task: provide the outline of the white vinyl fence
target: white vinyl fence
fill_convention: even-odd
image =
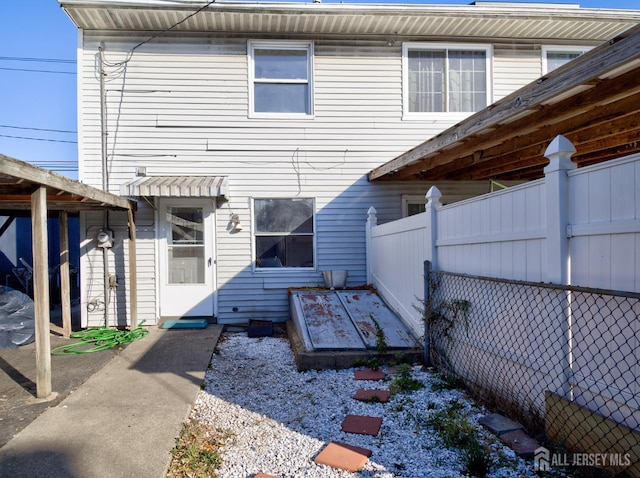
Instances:
[[[446,206],[440,204],[440,193],[434,186],[427,194],[426,212],[386,224],[376,225],[376,209],[370,208],[367,224],[367,263],[368,281],[377,288],[385,300],[421,336],[425,332],[420,309],[425,298],[423,263],[430,260],[433,270],[493,278],[634,292],[640,292],[640,153],[577,170],[569,157],[576,151],[566,138],[559,136],[548,147],[546,155],[550,162],[542,179]],[[640,408],[633,398],[640,396],[640,365],[625,370],[624,386],[620,386],[613,377],[604,372],[623,350],[636,364],[640,364],[640,347],[637,331],[640,327],[640,312],[635,306],[628,310],[618,308],[611,316],[589,319],[591,312],[580,311],[580,318],[572,322],[563,309],[555,317],[528,317],[532,330],[547,327],[570,331],[567,343],[557,345],[565,352],[566,382],[555,387],[554,394],[571,389],[571,400],[577,403],[598,402],[612,412],[605,414],[615,419],[615,410],[631,406],[624,422],[633,428],[640,423]],[[509,350],[496,350],[491,336],[512,337],[520,331],[509,329],[514,319],[492,325],[493,334],[487,334],[484,344],[475,339],[478,349],[486,351],[485,363],[490,364],[498,360],[511,360]],[[602,334],[596,343],[582,340],[582,330],[593,330],[595,321]],[[629,325],[611,334],[612,324],[622,320]],[[541,372],[528,362],[532,375]],[[500,313],[511,315],[504,304]]]

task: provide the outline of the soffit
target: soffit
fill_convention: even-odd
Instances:
[[[233,34],[294,36],[417,38],[435,38],[520,39],[546,41],[603,41],[640,22],[640,10],[580,9],[575,6],[527,5],[492,4],[474,5],[397,5],[294,3],[289,4],[267,3],[215,3],[180,24],[176,25],[202,6],[204,2],[167,1],[149,2],[144,1],[60,0],[61,6],[79,29],[104,31],[161,32],[175,25],[171,32],[197,32],[211,34]]]

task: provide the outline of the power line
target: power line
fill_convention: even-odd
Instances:
[[[27,127],[8,125],[0,125],[0,128],[7,128],[25,130],[39,131],[50,132],[63,133],[76,134],[77,132],[78,131],[67,130],[49,129],[43,128]]]
[[[50,58],[42,58],[22,57],[4,56],[0,56],[0,60],[13,61],[39,62],[56,63],[75,64],[75,60],[58,59]]]
[[[55,142],[60,143],[77,143],[77,141],[69,140],[63,140],[51,139],[39,138],[29,137],[17,136],[0,134],[0,137],[15,139],[27,140],[36,141]]]
[[[29,72],[46,73],[65,74],[76,75],[76,72],[70,72],[58,71],[48,70],[26,69],[12,68],[4,67],[0,67],[0,70],[18,71]]]

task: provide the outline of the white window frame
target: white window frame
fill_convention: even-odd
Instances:
[[[549,73],[548,66],[547,58],[549,53],[577,53],[580,55],[585,53],[592,49],[592,47],[579,46],[563,45],[546,45],[541,47],[542,71],[542,75]]]
[[[314,116],[314,83],[313,79],[314,61],[314,43],[311,41],[268,41],[248,40],[247,44],[248,72],[249,75],[248,80],[249,118],[304,119],[312,119]],[[258,112],[254,111],[254,85],[256,81],[255,76],[254,51],[257,49],[276,49],[285,51],[290,50],[303,50],[307,52],[308,59],[307,68],[307,80],[280,80],[281,83],[303,84],[308,84],[309,95],[308,99],[309,105],[309,113],[303,113]]]
[[[285,273],[300,272],[307,273],[310,271],[317,271],[317,264],[318,260],[317,251],[317,214],[316,199],[312,197],[282,196],[257,196],[250,199],[251,209],[251,219],[252,223],[251,234],[252,264],[253,272],[261,274],[270,273]],[[314,264],[313,267],[258,267],[257,262],[257,258],[256,237],[261,234],[256,234],[257,225],[255,218],[256,209],[255,204],[255,200],[267,200],[270,199],[287,199],[291,200],[300,199],[312,199],[313,224],[312,243],[313,260]],[[274,235],[272,234],[264,234],[267,235]]]
[[[402,217],[408,217],[409,213],[408,209],[410,204],[421,204],[426,205],[427,201],[425,195],[411,195],[403,194],[402,197]]]
[[[463,119],[475,113],[476,112],[413,112],[409,111],[409,66],[408,51],[413,50],[473,50],[486,52],[486,106],[492,105],[493,91],[492,75],[493,53],[493,47],[489,44],[442,43],[434,42],[405,42],[402,46],[402,76],[403,98],[403,119],[428,120],[436,120],[441,119],[454,120]]]

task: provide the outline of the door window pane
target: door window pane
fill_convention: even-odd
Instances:
[[[203,207],[167,207],[167,222],[168,226],[167,237],[167,250],[168,278],[169,284],[201,284],[205,282],[205,260]]]

